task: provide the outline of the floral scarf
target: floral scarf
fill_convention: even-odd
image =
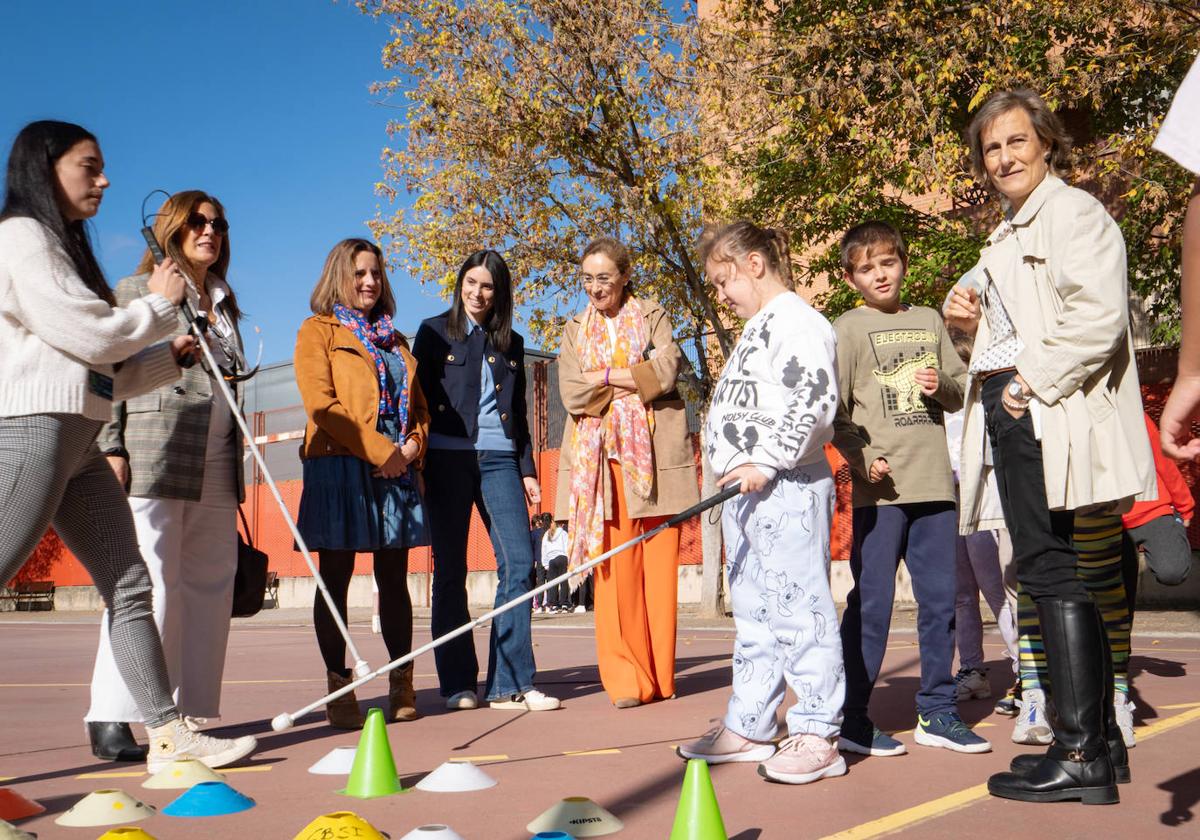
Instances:
[[[334,314],[340,323],[355,335],[367,351],[374,363],[380,386],[379,414],[383,416],[396,415],[401,436],[407,435],[408,429],[409,393],[406,363],[402,354],[396,353],[403,371],[395,384],[399,390],[398,399],[394,399],[388,384],[388,367],[379,349],[394,351],[400,342],[399,335],[395,330],[390,316],[385,315],[370,323],[359,311],[340,304],[334,304]]]
[[[570,541],[569,568],[574,569],[604,552],[605,506],[603,492],[603,469],[610,458],[620,462],[627,488],[644,500],[651,495],[655,478],[652,445],[653,413],[634,393],[613,400],[603,417],[577,416],[571,447],[572,464],[568,511]],[[610,336],[605,317],[589,305],[576,340],[581,372],[630,367],[641,360],[649,343],[645,319],[639,302],[631,297],[623,305],[615,319],[616,333],[615,346],[610,345]],[[572,589],[582,582],[573,578]]]

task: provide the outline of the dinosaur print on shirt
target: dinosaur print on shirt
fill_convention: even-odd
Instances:
[[[869,341],[876,363],[872,371],[874,378],[880,387],[880,397],[884,414],[897,426],[926,425],[941,425],[943,413],[940,405],[934,400],[925,398],[914,376],[917,371],[931,367],[938,368],[939,336],[930,330],[908,328],[875,332],[870,334]]]

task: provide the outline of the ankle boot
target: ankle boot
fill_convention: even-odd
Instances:
[[[388,719],[392,721],[411,721],[416,719],[420,716],[415,704],[415,694],[413,686],[413,665],[410,663],[403,667],[389,672],[389,708]]]
[[[87,721],[86,725],[93,755],[104,760],[124,762],[140,762],[146,758],[147,748],[138,744],[128,723]]]
[[[1097,618],[1101,623],[1101,629],[1105,661],[1105,737],[1116,783],[1125,784],[1131,782],[1131,775],[1128,759],[1128,751],[1116,721],[1111,646],[1102,618],[1097,610]],[[1024,775],[1029,773],[1044,757],[1040,754],[1023,754],[1014,758],[1010,765],[1011,772]]]
[[[1114,774],[1105,737],[1106,702],[1111,703],[1112,692],[1106,678],[1106,661],[1111,668],[1111,656],[1106,657],[1103,626],[1098,610],[1093,602],[1043,599],[1037,605],[1057,716],[1054,728],[1055,742],[1027,774],[1007,773],[994,774],[988,781],[989,793],[1001,797],[1033,802],[1080,800],[1085,804],[1111,804],[1119,801]]]
[[[340,729],[361,729],[365,723],[355,695],[352,691],[342,696],[326,703],[327,720],[330,726]],[[332,672],[327,672],[327,680],[330,693],[338,690],[352,682],[352,678],[339,675]]]

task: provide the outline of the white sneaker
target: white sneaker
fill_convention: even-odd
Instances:
[[[445,706],[449,710],[463,710],[476,709],[478,706],[478,700],[475,692],[470,690],[465,690],[456,693],[447,698]]]
[[[258,744],[254,736],[244,736],[234,739],[215,738],[190,729],[183,718],[177,718],[159,727],[147,727],[149,746],[147,757],[147,769],[152,775],[179,759],[196,759],[211,768],[219,768],[233,763],[252,753]]]
[[[1044,691],[1039,689],[1032,689],[1022,692],[1022,699],[1018,701],[1019,711],[1016,719],[1011,741],[1018,744],[1039,745],[1048,745],[1053,742],[1053,733],[1046,716],[1046,704]]]
[[[530,689],[522,693],[514,695],[507,699],[490,700],[490,707],[494,709],[509,710],[544,711],[555,710],[561,708],[561,702],[556,698],[547,695],[536,689]]]
[[[208,718],[185,715],[181,717],[186,727],[194,732],[200,732],[209,722]]]
[[[585,613],[587,608],[583,605],[579,605],[574,608],[574,613]]]
[[[1136,738],[1134,730],[1133,712],[1137,706],[1128,699],[1128,695],[1120,691],[1114,691],[1114,706],[1117,724],[1120,730],[1124,744],[1128,749],[1136,746]]]

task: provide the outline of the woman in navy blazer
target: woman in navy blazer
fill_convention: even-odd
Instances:
[[[523,338],[512,330],[512,284],[509,269],[498,252],[487,250],[474,253],[460,267],[449,312],[423,321],[413,344],[418,376],[431,414],[429,446],[424,477],[433,552],[432,631],[435,638],[470,621],[466,593],[467,543],[472,505],[476,506],[492,540],[497,566],[496,606],[528,591],[533,559],[528,533],[528,504],[541,502],[526,414]],[[559,708],[559,701],[533,688],[534,665],[529,609],[513,609],[496,617],[491,626],[486,697],[493,708],[540,711]],[[440,688],[448,709],[475,709],[478,666],[472,637],[463,635],[434,650]]]

